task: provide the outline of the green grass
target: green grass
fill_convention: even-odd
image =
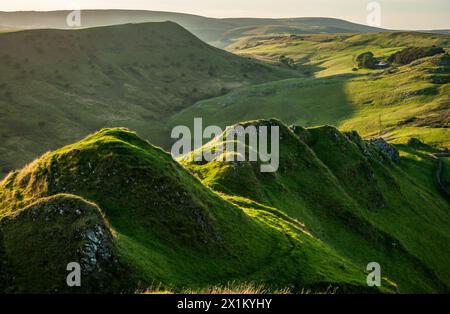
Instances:
[[[264,60],[270,64],[234,56],[206,45],[171,22],[70,31],[44,30],[1,34],[2,54],[0,86],[0,165],[4,174],[50,149],[63,146],[102,127],[120,125],[135,129],[142,137],[122,128],[106,128],[76,143],[45,154],[20,170],[11,172],[0,184],[0,290],[10,292],[65,292],[65,264],[85,257],[86,234],[97,225],[106,231],[101,247],[110,254],[95,265],[109,265],[101,275],[95,270],[87,274],[87,285],[77,292],[114,292],[145,291],[157,285],[166,292],[203,291],[230,283],[264,285],[268,290],[324,291],[330,286],[339,287],[338,292],[449,292],[449,203],[438,193],[434,179],[435,163],[431,155],[438,147],[449,148],[448,115],[449,94],[448,71],[443,55],[426,58],[394,69],[353,71],[355,55],[369,50],[381,59],[413,43],[419,46],[439,45],[448,49],[448,36],[414,33],[341,35],[256,36],[238,41],[230,51]],[[181,124],[191,126],[195,117],[202,117],[204,125],[216,124],[222,127],[246,120],[279,118],[288,124],[306,126],[289,128],[276,120],[247,122],[243,125],[279,124],[282,134],[280,169],[275,173],[260,173],[258,163],[238,163],[174,161],[164,150],[145,141],[169,148],[170,127]],[[353,131],[367,138],[380,136],[396,144],[402,158],[397,164]],[[365,266],[374,260],[382,265],[383,285],[380,290],[366,287]],[[281,54],[299,62],[296,71],[275,64]],[[407,144],[413,136],[432,146]],[[444,158],[444,178],[449,179],[449,158]],[[64,216],[54,209],[63,209]]]
[[[278,125],[281,131],[280,168],[276,173],[260,173],[258,163],[191,162],[186,158],[179,164],[168,154],[124,129],[104,129],[79,142],[46,154],[23,169],[9,174],[0,184],[0,254],[7,267],[0,275],[4,281],[14,278],[2,291],[25,292],[66,292],[64,270],[67,261],[84,260],[78,248],[87,243],[83,234],[100,224],[107,236],[99,247],[112,253],[111,258],[117,261],[104,271],[85,274],[87,285],[77,292],[146,291],[157,285],[164,292],[203,291],[230,283],[262,285],[270,290],[288,290],[295,294],[304,291],[325,291],[331,286],[341,293],[356,292],[443,292],[449,290],[448,205],[437,191],[434,180],[434,162],[430,155],[435,149],[400,145],[401,163],[395,164],[382,152],[353,133],[344,134],[332,127],[288,128],[276,120],[247,122],[241,125]],[[380,290],[366,287],[365,266],[373,260],[382,265],[383,284]],[[38,283],[41,273],[48,274]]]
[[[172,114],[202,99],[217,96],[239,87],[298,75],[292,71],[239,57],[207,45],[175,23],[166,22],[116,26],[77,30],[34,30],[0,34],[0,73],[0,170],[4,174],[12,168],[19,168],[44,153],[75,141],[103,127],[124,126],[137,131],[140,135],[158,145],[168,145],[170,134],[165,122]]]
[[[104,129],[82,141],[47,154],[20,171],[11,173],[0,185],[0,209],[2,241],[9,272],[19,279],[11,284],[17,292],[43,292],[67,291],[62,270],[67,260],[77,262],[78,237],[70,230],[86,230],[103,219],[111,238],[104,246],[110,247],[121,268],[106,269],[103,274],[106,279],[94,281],[99,273],[85,274],[87,282],[102,282],[101,287],[88,284],[78,292],[131,291],[144,290],[156,284],[170,291],[181,291],[185,289],[202,289],[235,281],[241,283],[261,283],[271,289],[291,288],[294,293],[303,289],[324,290],[330,285],[339,287],[341,292],[362,292],[379,291],[365,286],[365,269],[339,254],[333,247],[308,233],[302,226],[276,209],[247,199],[222,195],[208,188],[172,159],[170,155],[142,140],[133,133],[123,129]],[[34,212],[45,212],[45,208],[54,208],[51,197],[59,197],[62,204],[55,209],[65,209],[64,204],[74,198],[82,204],[66,206],[70,214],[88,204],[100,218],[89,220],[83,215],[73,223],[81,227],[65,228],[65,238],[55,237],[55,232],[66,225],[64,216],[40,216],[46,227],[31,222]],[[27,279],[31,271],[37,279],[42,272],[47,274],[39,284]],[[52,261],[52,268],[42,262],[42,258]],[[381,291],[393,291],[388,284]],[[24,241],[31,235],[33,242]]]
[[[0,287],[2,292],[17,293],[68,293],[78,291],[94,293],[98,291],[111,292],[115,291],[132,292],[124,286],[118,284],[119,280],[127,283],[129,272],[128,268],[114,257],[116,253],[113,244],[112,236],[101,212],[97,206],[77,196],[65,194],[59,194],[39,199],[27,206],[14,212],[12,216],[1,215],[0,231],[2,235],[2,246],[4,250],[2,263],[6,270],[1,276],[2,283]],[[83,275],[88,274],[82,278],[82,288],[71,289],[65,284],[67,274],[66,265],[72,262],[81,263]],[[87,258],[87,249],[93,250],[96,261],[94,266]],[[96,234],[98,241],[94,245],[87,235]]]
[[[316,71],[315,76],[327,76],[347,73],[351,73],[355,63],[353,59],[361,53],[369,51],[373,52],[376,57],[387,57],[394,53],[412,45],[419,47],[425,47],[435,45],[445,48],[449,48],[449,36],[445,35],[411,32],[399,32],[395,33],[344,34],[308,34],[295,37],[289,36],[248,36],[227,47],[227,50],[243,55],[270,61],[274,61],[281,55],[291,57],[301,65],[307,65],[311,67],[320,67],[320,71]]]
[[[326,124],[333,125],[344,131],[356,130],[364,137],[378,136],[381,130],[383,137],[395,143],[405,143],[412,137],[416,137],[428,144],[448,148],[448,105],[449,83],[436,85],[436,80],[449,78],[448,67],[438,65],[439,56],[420,60],[392,71],[364,70],[352,71],[355,65],[353,59],[362,52],[371,51],[379,58],[387,56],[413,43],[418,46],[437,45],[448,48],[448,35],[413,33],[321,34],[290,36],[250,36],[229,47],[229,51],[248,57],[263,59],[266,64],[238,57],[206,45],[174,23],[147,23],[71,31],[49,30],[26,31],[0,35],[0,39],[7,48],[0,54],[2,77],[0,81],[0,169],[4,175],[11,169],[20,167],[45,152],[67,144],[103,127],[125,126],[137,131],[142,137],[168,150],[170,146],[170,129],[177,124],[192,126],[194,117],[203,117],[205,124],[228,125],[244,120],[276,117],[286,122],[306,126]],[[298,69],[292,70],[275,64],[281,54],[291,57],[298,63]]]
[[[207,163],[182,162],[207,185],[224,193],[248,198],[272,207],[303,224],[308,232],[330,245],[345,257],[362,266],[373,260],[382,264],[384,273],[395,282],[402,292],[448,290],[448,267],[449,251],[445,248],[448,241],[448,204],[437,191],[434,180],[434,160],[429,156],[406,146],[400,146],[402,158],[399,164],[394,164],[385,156],[354,134],[343,134],[332,127],[316,127],[301,131],[298,138],[283,126],[279,171],[274,174],[260,174],[256,165],[243,164],[239,168],[215,161]],[[412,276],[411,269],[418,270]]]
[[[447,180],[447,186],[449,185],[450,179],[450,157],[444,157],[446,158],[442,158],[442,159],[444,163],[443,178],[446,182]]]
[[[169,123],[173,125],[193,125],[193,117],[202,117],[205,125],[218,125],[222,127],[233,124],[241,119],[246,120],[277,117],[288,123],[293,123],[306,126],[311,126],[319,124],[334,124],[338,121],[348,119],[352,116],[353,108],[348,102],[347,96],[343,90],[345,86],[345,78],[335,77],[334,78],[312,79],[291,79],[262,84],[234,91],[224,96],[201,101],[173,116]],[[328,93],[323,93],[324,89]]]
[[[274,63],[281,54],[290,57],[298,62],[298,72],[310,77],[277,81],[241,88],[219,97],[202,100],[174,115],[168,122],[172,125],[191,125],[194,117],[202,116],[205,124],[215,124],[223,127],[244,120],[276,117],[286,122],[306,126],[326,124],[333,125],[344,131],[356,130],[364,137],[382,136],[393,143],[405,143],[412,137],[420,138],[424,143],[448,149],[450,143],[448,111],[449,95],[449,83],[436,83],[449,76],[449,66],[444,64],[446,58],[442,54],[434,57],[424,58],[405,66],[384,70],[352,70],[355,66],[354,58],[362,52],[371,51],[379,58],[386,57],[408,45],[414,40],[415,45],[422,46],[439,45],[448,48],[449,36],[415,33],[383,33],[379,34],[344,35],[306,35],[299,38],[288,36],[252,38],[245,41],[245,45],[238,43],[229,49],[233,52],[262,59]]]

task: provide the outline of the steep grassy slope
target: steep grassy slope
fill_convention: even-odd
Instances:
[[[223,195],[210,190],[173,160],[171,156],[125,129],[104,129],[80,142],[46,154],[20,171],[13,172],[0,183],[0,232],[1,282],[9,282],[3,291],[24,292],[88,292],[127,291],[147,288],[159,283],[165,288],[177,291],[184,289],[201,289],[230,282],[260,282],[273,289],[288,287],[294,292],[307,288],[322,292],[330,285],[339,288],[339,292],[378,291],[365,286],[365,268],[340,255],[333,247],[306,232],[303,225],[279,210],[248,199]],[[83,268],[83,284],[81,289],[65,287],[65,268],[68,262],[80,262]],[[393,291],[394,286],[386,280],[380,291]]]
[[[250,35],[302,33],[352,33],[382,31],[381,29],[332,18],[297,18],[275,19],[251,18],[228,18],[222,19],[210,18],[194,15],[170,12],[123,10],[82,10],[81,17],[81,27],[93,27],[122,24],[171,21],[181,25],[203,40],[218,47],[225,47],[239,38]],[[71,11],[53,11],[49,12],[0,12],[0,28],[5,27],[21,29],[54,28],[63,29],[69,28],[65,19]]]
[[[449,291],[449,266],[450,254],[447,245],[449,238],[449,205],[437,190],[434,180],[434,162],[431,156],[416,151],[408,147],[403,147],[401,160],[397,165],[374,145],[364,141],[355,133],[344,134],[332,127],[319,127],[308,129],[297,127],[289,129],[275,120],[244,123],[240,125],[278,125],[280,129],[280,167],[276,173],[260,173],[258,165],[245,162],[229,163],[220,162],[220,157],[211,162],[192,162],[192,154],[183,157],[183,164],[200,178],[205,185],[229,195],[231,200],[237,203],[257,201],[264,206],[275,208],[292,219],[302,222],[307,231],[362,267],[372,260],[382,264],[383,273],[396,282],[401,291]],[[206,145],[213,145],[227,133]]]
[[[122,126],[131,127],[160,146],[171,136],[163,121],[170,115],[192,104],[198,100],[219,95],[237,87],[296,75],[284,69],[269,66],[233,55],[205,44],[177,24],[167,22],[132,25],[125,25],[72,31],[50,30],[37,30],[0,34],[0,73],[0,170],[22,166],[44,152],[69,143],[105,126]]]
[[[361,53],[371,51],[379,58],[385,57],[413,43],[418,46],[428,46],[437,45],[448,49],[450,36],[413,33],[385,33],[381,34],[288,36],[271,38],[252,38],[231,48],[233,52],[274,62],[282,55],[292,58],[297,63],[298,71],[310,76],[310,78],[292,79],[272,82],[240,89],[219,97],[201,101],[177,114],[172,119],[172,124],[191,124],[194,116],[202,116],[207,124],[230,125],[244,119],[251,119],[276,117],[291,123],[308,126],[327,124],[336,126],[343,130],[356,130],[363,136],[377,136],[381,133],[388,140],[404,144],[412,137],[416,137],[429,144],[448,148],[450,144],[450,136],[448,131],[450,102],[449,95],[450,60],[448,56],[440,55],[421,59],[407,65],[383,70],[362,70],[354,71],[355,65],[354,58]]]

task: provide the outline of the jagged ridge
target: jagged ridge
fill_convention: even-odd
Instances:
[[[296,292],[306,287],[321,290],[331,285],[339,286],[342,291],[374,291],[365,286],[364,269],[359,269],[349,260],[341,256],[332,248],[306,232],[301,225],[275,209],[242,199],[229,199],[210,190],[173,160],[170,155],[142,140],[133,133],[123,129],[105,129],[79,142],[43,156],[20,171],[13,172],[0,183],[0,207],[2,242],[7,268],[6,277],[10,274],[22,280],[12,282],[10,289],[18,291],[68,291],[63,277],[66,260],[78,260],[91,271],[85,271],[85,288],[79,291],[126,291],[149,287],[157,281],[172,289],[204,287],[234,280],[262,282],[273,287],[290,287]],[[53,273],[40,285],[31,280],[24,265],[31,255],[36,262],[34,270],[37,274],[47,271]],[[65,237],[53,232],[69,223],[64,219],[73,219],[69,225],[78,226],[83,222],[81,229],[66,228]],[[35,235],[37,245],[29,246],[11,240],[17,238],[26,239]],[[107,262],[108,269],[103,266],[103,247],[109,248],[106,260],[113,258],[118,263]],[[105,237],[101,244],[97,243],[99,236],[89,231],[100,227]],[[52,268],[39,261],[47,258],[55,264]],[[97,248],[93,250],[88,241],[93,240]],[[58,258],[54,258],[58,248],[63,254]],[[392,291],[388,283],[382,291]],[[52,235],[54,239],[48,242],[39,239],[48,239]],[[77,210],[83,213],[76,220]],[[47,257],[41,254],[46,251],[50,252]],[[33,222],[33,216],[42,218]],[[123,276],[111,276],[118,272]],[[96,280],[103,277],[113,279]]]

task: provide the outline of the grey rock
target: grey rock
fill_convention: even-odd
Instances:
[[[382,138],[377,138],[369,140],[369,144],[370,143],[379,149],[383,152],[394,162],[399,162],[400,160],[400,156],[398,150],[392,145],[388,143]]]

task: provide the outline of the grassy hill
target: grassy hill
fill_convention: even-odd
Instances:
[[[449,36],[417,33],[378,33],[374,34],[340,35],[318,35],[254,37],[237,43],[229,48],[232,52],[278,64],[280,56],[292,57],[298,72],[309,77],[271,82],[239,89],[222,96],[201,101],[177,114],[171,120],[171,124],[192,124],[193,117],[202,116],[205,124],[230,125],[242,120],[277,117],[287,122],[304,126],[327,124],[336,126],[345,131],[356,130],[363,136],[368,137],[380,136],[397,143],[406,143],[411,137],[416,137],[429,144],[449,149],[450,137],[448,130],[449,124],[449,80],[450,74],[449,57],[442,54],[418,60],[405,66],[396,66],[382,70],[356,69],[355,57],[364,52],[370,51],[378,58],[382,59],[414,43],[415,47],[436,45],[449,50]]]
[[[104,129],[76,143],[46,154],[21,170],[10,173],[0,184],[0,253],[3,263],[0,272],[4,290],[15,292],[74,292],[65,286],[65,267],[68,262],[81,261],[85,283],[77,292],[108,292],[145,290],[155,284],[170,291],[199,290],[229,282],[262,284],[272,289],[325,291],[330,285],[338,288],[337,292],[436,292],[449,291],[448,272],[448,205],[432,184],[432,161],[427,155],[407,146],[403,147],[401,161],[395,165],[382,151],[358,137],[356,133],[344,134],[331,127],[289,129],[277,120],[249,122],[255,125],[277,125],[281,128],[280,169],[277,173],[259,173],[257,163],[193,163],[186,160],[180,165],[168,154],[124,129]],[[365,269],[367,262],[377,261],[382,265],[383,285],[380,290],[367,287]],[[34,279],[43,272],[38,285]],[[350,179],[359,180],[356,186],[351,184]],[[338,162],[347,167],[337,167]]]
[[[324,292],[330,285],[339,287],[339,292],[379,291],[365,286],[364,269],[338,253],[336,249],[306,231],[302,224],[276,209],[246,199],[226,196],[209,189],[162,150],[139,138],[133,133],[123,129],[104,129],[79,142],[44,155],[20,171],[13,172],[0,183],[0,253],[2,257],[1,282],[7,284],[3,291],[18,292],[109,292],[145,290],[155,285],[174,291],[185,289],[203,289],[232,281],[261,283],[274,289],[288,288],[294,293],[306,288]],[[81,288],[71,289],[65,285],[65,266],[74,260],[82,265],[84,282]],[[394,291],[395,287],[387,281],[382,291]]]
[[[448,202],[438,193],[434,180],[434,159],[424,151],[417,151],[409,146],[400,146],[400,161],[394,162],[372,144],[361,139],[356,132],[342,133],[333,127],[325,126],[306,129],[294,126],[289,129],[275,120],[240,123],[243,127],[251,125],[278,125],[280,129],[280,167],[276,173],[260,173],[258,164],[243,162],[237,164],[220,162],[220,156],[210,162],[193,162],[190,154],[182,159],[182,163],[200,178],[204,184],[227,195],[229,199],[239,204],[252,204],[256,201],[263,206],[269,206],[302,223],[311,234],[328,244],[344,256],[362,265],[370,260],[378,261],[383,267],[384,274],[396,283],[401,291],[430,288],[436,284],[444,290],[448,289],[448,269],[449,250],[445,248],[448,235]],[[414,269],[419,272],[413,275],[404,270]],[[439,248],[429,249],[436,244]]]
[[[280,19],[246,18],[231,18],[217,19],[188,14],[168,12],[125,10],[82,10],[81,21],[83,28],[133,23],[161,22],[172,21],[184,27],[204,41],[215,46],[223,48],[242,36],[271,34],[330,33],[352,33],[382,31],[381,29],[332,18],[290,18]],[[65,19],[71,11],[29,12],[0,12],[0,28],[5,27],[20,29],[54,28],[63,29],[69,28]]]
[[[161,23],[134,24],[68,31],[60,30],[34,30],[0,34],[0,73],[0,169],[4,173],[12,167],[20,167],[44,152],[69,143],[103,127],[110,126],[123,126],[135,129],[144,137],[159,145],[166,143],[170,135],[164,119],[199,100],[223,94],[230,90],[247,85],[296,76],[292,71],[239,57],[207,45],[175,23],[165,22]]]

